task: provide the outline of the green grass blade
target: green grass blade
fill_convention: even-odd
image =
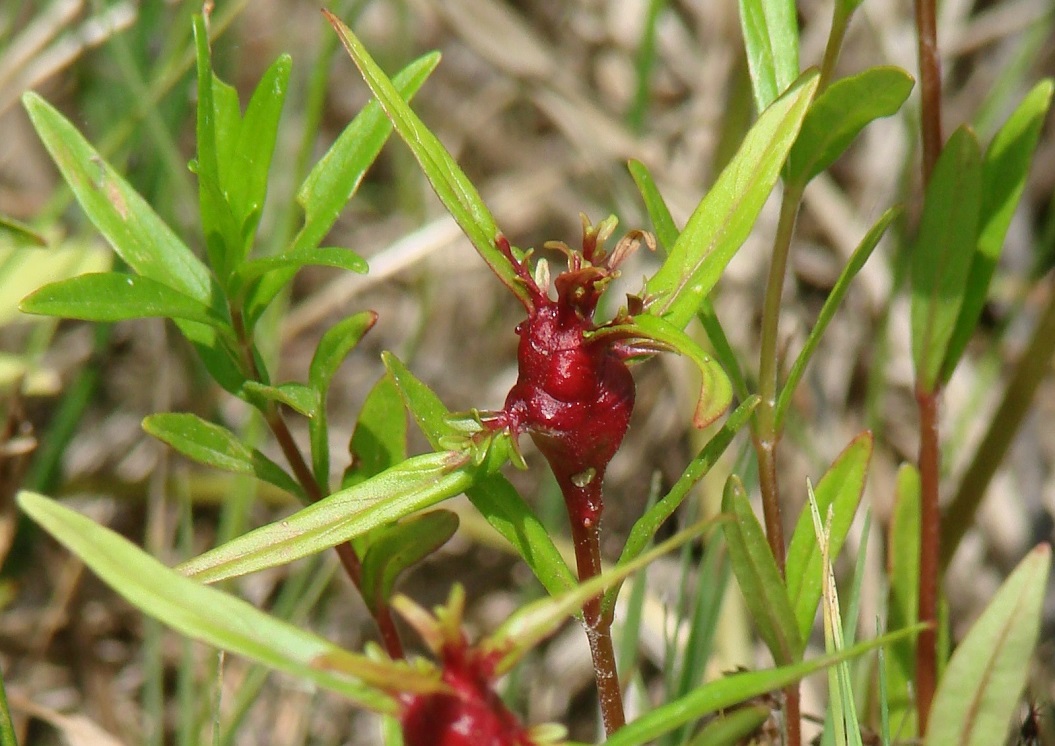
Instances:
[[[647,293],[658,298],[650,310],[683,329],[716,283],[727,265],[748,235],[762,207],[779,176],[786,157],[796,137],[817,83],[816,73],[807,73],[789,91],[765,110],[746,136],[738,152],[722,172],[712,188],[699,204],[672,248],[667,259],[646,285]]]
[[[740,480],[734,475],[729,478],[723,498],[722,511],[732,517],[723,527],[732,567],[743,596],[761,636],[777,662],[786,663],[799,658],[804,647],[788,593],[774,559],[763,529],[754,513]]]
[[[918,626],[888,634],[850,648],[840,653],[769,670],[737,673],[709,683],[680,698],[660,705],[622,728],[605,741],[605,746],[641,746],[687,723],[693,722],[708,714],[729,707],[757,696],[783,688],[811,674],[844,660],[849,660],[918,632]]]
[[[920,478],[915,466],[904,464],[897,473],[894,509],[889,528],[888,543],[887,574],[890,584],[887,608],[887,623],[889,629],[915,624],[918,618],[919,563],[921,535]],[[895,724],[894,731],[910,737],[916,733],[915,706],[911,693],[915,678],[915,646],[913,640],[904,640],[893,645],[886,655],[886,677],[889,693],[888,710]]]
[[[122,537],[82,515],[36,493],[21,492],[18,499],[21,509],[90,567],[103,580],[135,607],[187,636],[313,682],[379,712],[395,712],[395,699],[363,681],[429,686],[431,681],[398,664],[377,662],[341,649],[312,633],[276,619],[240,599],[187,578],[160,563]],[[332,672],[316,665],[322,657],[339,658],[357,671],[357,678]]]
[[[938,160],[927,189],[918,235],[911,260],[912,288],[911,316],[913,356],[918,385],[923,391],[933,391],[939,386],[942,367],[967,288],[968,275],[976,247],[982,176],[980,155],[977,140],[969,128],[961,127],[949,139]]]
[[[924,746],[944,746],[949,743],[967,746],[986,746],[1003,742],[1029,674],[1029,665],[1037,641],[1050,564],[1050,546],[1044,543],[1031,551],[1002,585],[954,653],[943,674],[933,703]]]
[[[914,84],[912,77],[899,67],[873,67],[856,75],[838,80],[822,92],[812,104],[804,119],[799,135],[788,157],[787,178],[789,182],[804,184],[833,164],[867,124],[876,119],[890,116],[896,113],[907,98]]]
[[[872,433],[865,432],[854,439],[843,451],[818,483],[815,492],[819,510],[825,514],[832,505],[834,512],[830,542],[831,556],[838,556],[852,523],[862,496],[873,447]],[[808,638],[822,594],[824,571],[821,549],[818,544],[809,508],[802,511],[788,546],[786,565],[788,595],[792,604],[800,643]],[[802,647],[795,654],[801,655]]]
[[[775,414],[778,431],[781,427],[795,391],[827,328],[839,307],[853,280],[869,258],[892,221],[900,215],[901,209],[896,207],[888,209],[862,239],[842,271],[834,286],[828,295],[800,353],[796,358],[778,397]]]
[[[371,101],[344,129],[330,148],[314,166],[298,190],[296,200],[304,212],[304,222],[291,247],[292,252],[308,251],[318,246],[336,221],[341,211],[357,190],[368,169],[372,165],[391,132],[392,128],[377,101]],[[401,98],[409,102],[441,59],[438,53],[430,53],[411,63],[393,78],[393,85]]]
[[[948,381],[961,357],[980,317],[1012,217],[1024,190],[1032,159],[1052,97],[1053,83],[1050,79],[1037,84],[994,137],[987,150],[982,165],[981,202],[977,249],[971,262],[965,295],[948,346],[940,380]]]
[[[797,13],[794,0],[740,0],[739,4],[742,30],[756,103],[758,110],[762,111],[781,95],[799,75]]]
[[[512,263],[494,244],[499,231],[494,219],[475,188],[450,154],[436,137],[409,107],[351,30],[333,15],[324,10],[327,17],[398,133],[412,151],[437,195],[485,261],[504,284],[526,305],[531,304],[527,290],[517,277]]]

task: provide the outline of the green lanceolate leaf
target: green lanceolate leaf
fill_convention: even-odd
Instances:
[[[899,639],[919,632],[917,627],[882,636],[839,653],[774,669],[733,674],[704,685],[681,697],[653,709],[646,714],[629,723],[607,739],[604,746],[641,746],[704,716],[746,701],[754,697],[783,688],[808,675],[844,660],[850,660]]]
[[[24,299],[20,306],[23,312],[93,321],[110,322],[139,318],[157,317],[187,320],[209,325],[228,334],[233,340],[233,332],[225,320],[209,306],[194,298],[159,282],[146,277],[117,272],[83,274],[45,286]]]
[[[353,486],[406,459],[407,443],[407,421],[403,401],[398,388],[390,376],[385,376],[378,381],[368,394],[361,408],[349,445],[351,462],[345,473],[342,488]]]
[[[646,166],[638,160],[629,160],[628,169],[645,203],[646,210],[653,224],[653,229],[661,247],[668,253],[676,242],[680,232],[677,227],[666,203]]]
[[[256,529],[181,565],[181,572],[205,582],[212,582],[288,563],[344,542],[461,493],[475,482],[491,464],[476,466],[471,464],[451,465],[456,454],[446,452],[414,457],[352,488],[337,492],[280,521]]]
[[[327,152],[315,165],[297,192],[296,200],[304,211],[304,223],[293,242],[291,253],[308,251],[319,245],[336,221],[340,212],[355,193],[367,171],[373,163],[392,130],[391,125],[376,101],[371,101],[341,133]],[[439,53],[430,53],[411,63],[393,78],[392,82],[399,96],[409,102],[439,62]]]
[[[769,705],[745,705],[719,715],[705,725],[689,742],[689,746],[737,746],[743,743],[760,729],[773,713]]]
[[[249,448],[232,432],[221,426],[189,413],[160,413],[146,417],[142,424],[144,430],[184,455],[200,463],[227,471],[247,475],[251,474],[303,499],[303,490],[284,470],[256,449]]]
[[[324,12],[398,133],[411,150],[441,201],[484,259],[499,278],[526,306],[530,301],[526,287],[519,281],[512,263],[495,245],[495,239],[499,232],[494,219],[475,188],[447,150],[399,95],[388,78],[372,58],[352,31],[331,13]]]
[[[796,141],[788,157],[786,177],[789,183],[804,184],[832,165],[851,143],[865,126],[874,120],[895,114],[907,98],[914,84],[912,77],[899,67],[873,67],[856,75],[838,80],[820,94],[809,108]]]
[[[21,221],[7,215],[0,214],[0,237],[6,237],[18,245],[27,245],[41,247],[48,246],[47,239],[40,233]]]
[[[887,576],[890,580],[887,607],[887,624],[889,628],[898,628],[915,624],[918,619],[918,599],[921,532],[921,489],[919,472],[912,464],[903,464],[897,474],[895,497],[888,538]],[[907,717],[910,726],[898,727],[899,732],[915,733],[916,710],[911,691],[915,680],[915,645],[913,640],[903,640],[893,645],[886,657],[890,714],[896,726]]]
[[[647,294],[656,298],[650,309],[652,313],[663,316],[676,327],[683,329],[718,280],[727,265],[748,235],[762,207],[779,176],[786,157],[796,137],[817,83],[817,74],[811,72],[806,74],[785,94],[765,110],[748,133],[736,155],[719,176],[713,187],[699,204],[672,248],[667,259],[646,285]]]
[[[286,252],[282,254],[250,260],[240,265],[235,271],[239,282],[246,284],[262,276],[276,271],[297,270],[307,266],[327,266],[363,274],[368,271],[367,261],[350,250],[338,247],[324,247]]]
[[[959,361],[976,326],[988,295],[988,289],[998,261],[1010,223],[1022,194],[1039,137],[1052,98],[1053,81],[1045,80],[1035,86],[995,136],[987,150],[982,165],[982,185],[977,248],[971,261],[966,290],[942,368],[941,381],[947,382]]]
[[[803,376],[807,366],[819,345],[824,333],[839,307],[853,280],[869,258],[890,224],[902,211],[896,207],[888,209],[862,239],[842,271],[835,285],[829,293],[800,353],[797,357],[779,394],[775,412],[775,419],[778,431],[782,428],[783,422],[795,391]]]
[[[276,385],[268,385],[253,381],[247,381],[243,386],[241,391],[242,397],[260,409],[264,409],[264,402],[272,402],[284,405],[309,418],[313,418],[318,414],[319,404],[315,389],[296,382],[289,382]]]
[[[368,545],[362,556],[361,592],[364,600],[371,609],[383,608],[391,598],[395,584],[401,573],[437,550],[453,536],[458,526],[458,515],[446,510],[437,510],[420,515],[412,516],[370,532]]]
[[[873,448],[872,433],[866,432],[856,437],[843,451],[818,483],[814,492],[820,515],[827,517],[830,505],[833,511],[829,548],[832,561],[837,557],[851,526],[862,496],[869,463]],[[786,562],[787,590],[794,612],[799,641],[804,645],[814,622],[823,587],[824,568],[810,510],[807,505],[800,516],[788,547]],[[797,648],[795,653],[800,656],[803,648]]]
[[[468,489],[465,494],[493,528],[511,544],[550,594],[555,595],[578,585],[576,577],[554,544],[548,531],[513,485],[500,474],[491,474]],[[382,356],[390,377],[397,387],[408,411],[433,446],[438,448],[440,441],[453,432],[448,422],[449,411],[432,391],[411,373],[394,355],[385,352]]]
[[[926,746],[942,746],[955,743],[964,746],[986,746],[1004,741],[1009,723],[1015,713],[1029,673],[1029,665],[1037,641],[1050,564],[1050,547],[1045,544],[1035,548],[1006,580],[955,651],[942,676],[932,707],[925,740]]]
[[[799,75],[797,15],[794,0],[739,0],[741,24],[755,98],[758,110],[762,111],[781,95]]]
[[[723,498],[722,511],[732,517],[723,526],[731,564],[744,598],[763,640],[778,663],[787,663],[800,657],[803,645],[790,600],[763,530],[754,513],[740,480],[734,474],[727,482]]]
[[[210,303],[215,296],[208,269],[178,238],[145,201],[91,146],[70,122],[36,94],[29,91],[23,97],[23,103],[42,141],[88,217],[124,261],[139,274],[164,283],[204,303]]]
[[[398,691],[404,683],[409,691],[436,689],[435,679],[404,665],[377,661],[346,651],[312,633],[276,619],[240,599],[186,578],[166,567],[122,537],[86,517],[40,495],[23,491],[17,499],[23,511],[87,564],[103,580],[134,606],[187,636],[310,681],[379,712],[395,713],[398,708],[395,698],[381,690]],[[315,665],[322,658],[339,658],[356,677],[339,674]]]
[[[927,190],[916,244],[913,248],[911,321],[912,325],[912,347],[918,386],[925,391],[934,391],[940,384],[940,373],[966,291],[970,265],[975,252],[981,189],[981,162],[978,144],[974,134],[965,126],[955,132],[944,147],[935,167]]]
[[[649,314],[641,314],[631,318],[629,323],[606,327],[588,336],[597,337],[607,334],[619,334],[628,333],[660,344],[686,356],[696,364],[702,376],[701,391],[693,417],[693,424],[700,429],[712,423],[728,409],[733,397],[732,386],[722,367],[701,348],[699,344],[680,329],[663,318]]]

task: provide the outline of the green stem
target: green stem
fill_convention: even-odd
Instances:
[[[821,66],[819,81],[815,97],[825,90],[832,80],[850,18],[850,14],[845,12],[842,3],[836,2],[834,8],[832,25]]]
[[[1055,276],[1050,284],[1051,294],[1026,348],[1020,357],[1000,404],[965,474],[953,499],[944,512],[941,539],[941,569],[947,568],[962,538],[971,525],[988,486],[1026,416],[1040,383],[1046,376],[1055,351]]]

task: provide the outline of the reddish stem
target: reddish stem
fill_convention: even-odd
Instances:
[[[916,396],[920,414],[920,438],[919,461],[921,493],[921,534],[918,620],[928,625],[918,636],[916,644],[916,694],[920,735],[925,734],[931,705],[937,682],[937,603],[939,591],[940,527],[939,495],[940,451],[938,423],[939,405],[939,392],[917,391]]]
[[[941,70],[936,31],[936,16],[934,0],[916,0],[915,13],[917,29],[920,72],[921,108],[922,170],[924,185],[928,183],[935,164],[942,148],[941,99]]]

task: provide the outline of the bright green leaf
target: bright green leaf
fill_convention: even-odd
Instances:
[[[853,280],[869,258],[890,224],[902,211],[896,207],[888,209],[862,239],[842,271],[834,286],[828,295],[802,349],[797,357],[779,394],[775,412],[775,420],[780,430],[796,389],[801,380],[807,366],[819,345],[824,333],[839,307]]]
[[[319,403],[315,390],[302,384],[294,382],[283,383],[276,386],[263,384],[255,381],[248,381],[243,385],[241,394],[245,399],[259,408],[263,408],[264,402],[272,402],[285,405],[308,418],[315,417],[319,409]]]
[[[677,227],[666,203],[646,166],[638,160],[629,160],[628,169],[645,203],[646,209],[651,220],[660,245],[668,253],[676,242],[680,232]]]
[[[850,660],[877,648],[918,632],[917,627],[885,635],[853,647],[838,654],[768,670],[743,672],[724,677],[704,685],[683,696],[654,708],[622,728],[605,741],[605,746],[642,746],[688,723],[696,721],[708,714],[728,708],[757,696],[781,689],[808,675],[844,660]]]
[[[744,598],[762,638],[778,663],[787,663],[800,657],[803,645],[787,591],[763,530],[754,513],[740,480],[734,475],[729,478],[723,496],[722,511],[732,517],[723,526],[731,564]]]
[[[739,0],[741,24],[756,103],[758,111],[762,111],[787,90],[799,75],[797,11],[794,0]]]
[[[918,618],[918,600],[921,533],[921,489],[919,472],[912,464],[903,464],[897,473],[895,498],[888,537],[887,576],[890,580],[887,607],[887,628],[897,628],[915,624]],[[908,718],[911,726],[906,729],[909,734],[915,733],[916,709],[912,692],[915,682],[915,640],[903,640],[893,645],[887,658],[886,672],[890,694],[889,703],[891,714],[895,719]],[[907,731],[903,725],[899,730]]]
[[[155,317],[182,319],[209,325],[233,335],[226,321],[210,307],[192,297],[150,278],[118,272],[84,274],[44,286],[22,301],[20,307],[23,312],[93,321],[112,322],[138,318]]]
[[[856,75],[838,80],[820,94],[809,108],[796,141],[788,157],[787,181],[804,184],[833,164],[866,125],[875,120],[895,114],[907,98],[914,84],[912,77],[900,68],[888,66],[870,68]]]
[[[748,705],[737,707],[718,715],[697,732],[690,742],[688,746],[738,746],[755,734],[772,715],[772,708],[768,705]]]
[[[526,288],[518,279],[513,264],[495,245],[495,239],[499,232],[493,217],[475,188],[442,144],[405,102],[353,32],[335,16],[324,10],[327,17],[398,133],[411,150],[441,201],[487,263],[503,283],[526,305],[531,302]]]
[[[940,373],[966,291],[969,272],[976,245],[981,188],[981,160],[977,141],[970,129],[964,125],[951,136],[937,162],[927,189],[917,238],[912,257],[912,299],[911,308],[912,348],[918,387],[925,391],[933,391],[940,383]]]
[[[1004,742],[1009,724],[1016,711],[1030,671],[1030,662],[1037,642],[1050,565],[1050,545],[1041,544],[1028,554],[1003,584],[955,651],[942,676],[932,707],[926,735],[925,746],[957,744],[964,746],[986,746]]]
[[[486,477],[468,489],[466,495],[494,529],[511,544],[550,594],[555,595],[577,585],[576,577],[554,544],[548,531],[515,488],[505,477],[496,473]],[[437,449],[441,440],[452,432],[448,422],[449,411],[432,391],[418,379],[393,355],[385,352],[382,357],[390,376],[398,389],[406,407],[432,445]]]
[[[328,329],[320,339],[309,367],[309,384],[323,399],[333,377],[344,360],[376,322],[378,317],[374,311],[364,311],[344,319]]]
[[[820,515],[827,516],[830,505],[834,510],[829,546],[832,559],[837,557],[851,526],[862,496],[873,446],[872,434],[866,431],[855,438],[838,457],[816,486],[815,495]],[[788,547],[786,559],[787,590],[794,611],[799,640],[803,643],[808,639],[822,594],[824,569],[809,507],[806,506],[801,513]],[[796,652],[800,656],[803,650],[799,648]]]
[[[0,326],[17,319],[28,321],[19,308],[22,301],[28,294],[48,284],[85,273],[109,271],[113,262],[113,254],[109,249],[92,241],[71,240],[51,247],[44,251],[26,246],[0,245]]]
[[[381,527],[370,533],[369,545],[362,557],[361,593],[368,606],[373,609],[384,607],[391,598],[396,581],[401,573],[437,550],[453,536],[458,526],[458,514],[445,510],[437,510],[420,515],[412,516],[390,525]]]
[[[265,274],[280,270],[298,270],[307,266],[327,266],[364,274],[368,271],[368,265],[364,259],[348,249],[336,247],[325,247],[313,249],[286,252],[277,255],[250,260],[240,265],[235,271],[240,282],[247,283]]]
[[[82,515],[40,495],[23,491],[17,499],[23,511],[87,564],[99,577],[137,608],[187,636],[307,680],[338,693],[374,711],[394,713],[398,708],[396,699],[377,688],[435,690],[435,678],[404,665],[378,661],[346,651],[308,631],[269,616],[247,602],[179,575],[112,531]],[[355,671],[358,679],[331,671],[316,665],[320,658],[340,659],[345,670]]]
[[[976,326],[987,298],[988,289],[1004,244],[1004,239],[1023,191],[1042,127],[1052,98],[1053,83],[1050,79],[1041,82],[1031,91],[994,137],[986,152],[982,166],[982,185],[977,248],[972,259],[967,280],[967,287],[942,368],[941,380],[947,383],[959,361]]]
[[[786,157],[796,137],[817,83],[817,73],[807,73],[785,94],[764,111],[746,136],[738,152],[722,172],[712,188],[699,204],[672,248],[667,259],[646,285],[646,292],[657,299],[650,308],[651,313],[663,316],[676,327],[684,328],[716,283],[727,265],[746,238],[779,176]]]
[[[304,223],[293,242],[291,253],[297,253],[310,250],[318,246],[335,222],[340,212],[355,193],[365,174],[376,158],[392,129],[376,101],[371,101],[341,133],[327,152],[315,165],[297,192],[296,200],[304,211]],[[401,99],[409,101],[441,59],[438,53],[430,53],[413,62],[394,77],[392,82]]]
[[[47,239],[40,233],[21,221],[7,215],[0,214],[0,237],[6,237],[17,245],[26,245],[44,247],[48,245]]]
[[[123,260],[139,274],[166,284],[204,303],[210,303],[215,295],[209,271],[179,239],[134,189],[104,160],[66,119],[35,93],[27,92],[23,97],[23,103],[42,141],[89,218]]]
[[[475,482],[490,465],[476,467],[470,464],[455,467],[451,462],[457,455],[447,451],[414,457],[354,487],[334,493],[288,517],[245,534],[182,565],[179,570],[204,582],[212,582],[288,563],[344,542],[461,493]]]

